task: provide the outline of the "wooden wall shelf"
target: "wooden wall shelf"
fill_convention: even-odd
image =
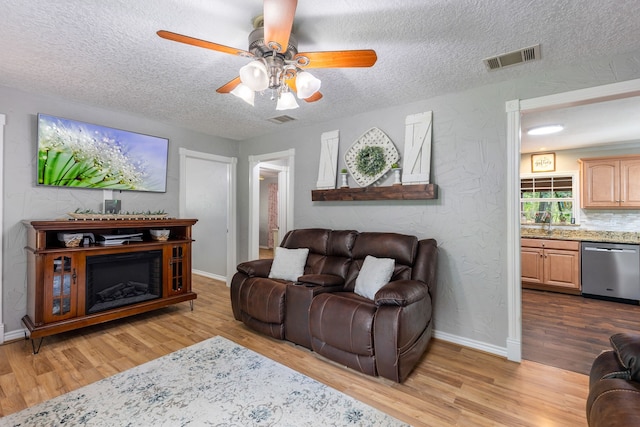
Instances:
[[[395,185],[379,187],[345,188],[322,190],[312,190],[312,201],[353,201],[376,200],[423,200],[438,199],[438,193],[437,184],[414,184],[412,185]]]

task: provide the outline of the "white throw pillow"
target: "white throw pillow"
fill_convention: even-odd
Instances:
[[[382,287],[389,282],[393,273],[395,265],[395,260],[388,258],[378,258],[368,255],[365,259],[361,269],[357,277],[354,292],[366,298],[373,300],[377,291]]]
[[[293,249],[289,249],[281,247],[276,247],[274,258],[268,278],[280,279],[292,281],[295,281],[304,274],[304,269],[309,252],[309,248]]]

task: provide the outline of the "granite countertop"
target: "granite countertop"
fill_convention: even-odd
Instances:
[[[621,243],[640,244],[640,233],[636,232],[601,231],[572,229],[553,229],[549,230],[538,227],[534,228],[525,227],[521,227],[521,237],[526,238],[539,238],[561,240],[588,241],[598,242]]]

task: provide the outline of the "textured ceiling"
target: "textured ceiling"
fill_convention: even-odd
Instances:
[[[281,114],[268,96],[257,97],[255,108],[232,96],[215,93],[215,89],[237,76],[238,69],[249,60],[158,38],[155,31],[163,29],[246,50],[253,17],[262,13],[261,0],[103,0],[0,0],[0,84],[156,119],[201,132],[241,140],[261,134],[353,115],[358,112],[388,107],[560,67],[594,57],[637,50],[640,27],[638,1],[480,0],[299,0],[294,27],[301,51],[375,49],[379,59],[372,69],[318,69],[313,73],[322,80],[323,100],[284,112],[298,120],[278,126],[266,120]],[[540,43],[543,60],[489,72],[481,59]]]

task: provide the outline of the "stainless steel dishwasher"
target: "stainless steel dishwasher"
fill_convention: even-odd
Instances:
[[[632,244],[581,242],[581,272],[582,292],[583,296],[602,297],[607,299],[620,300],[637,303],[640,299],[640,245]]]

